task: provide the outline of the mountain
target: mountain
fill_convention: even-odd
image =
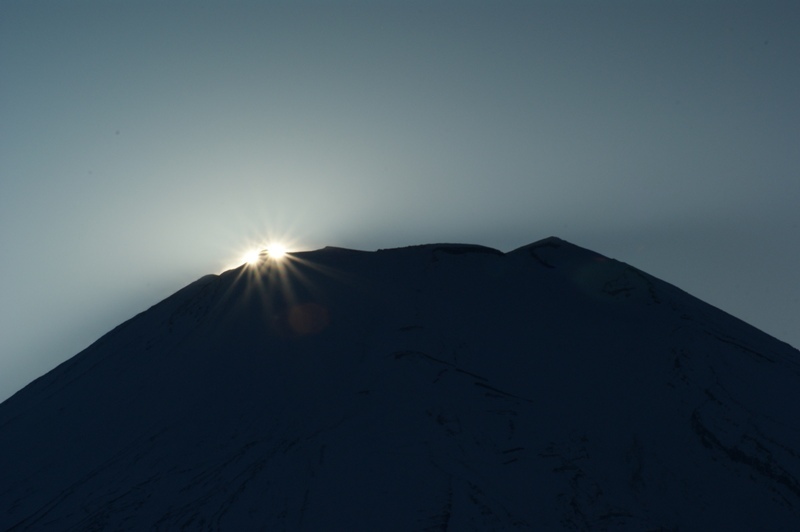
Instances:
[[[259,264],[204,277],[113,330],[0,405],[0,530],[796,530],[800,519],[800,352],[739,320],[631,266],[553,237],[506,253],[481,246],[442,244],[365,252],[336,248],[293,254],[280,261],[265,256]]]

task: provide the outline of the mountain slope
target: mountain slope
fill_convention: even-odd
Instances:
[[[639,270],[552,237],[506,254],[481,246],[433,245],[369,252],[327,248],[203,278],[127,322],[0,405],[0,529],[286,529],[440,530],[609,529],[793,529],[800,516],[800,423],[794,409],[800,398],[800,355],[797,350]]]

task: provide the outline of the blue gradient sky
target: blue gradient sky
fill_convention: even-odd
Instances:
[[[800,208],[800,5],[796,2],[679,1],[425,2],[85,1],[2,1],[0,11],[0,400],[83,348],[116,325],[198,277],[233,265],[251,243],[284,236],[298,250],[333,245],[363,249],[445,241],[481,244],[507,251],[551,234],[633,264],[794,345],[800,347]]]

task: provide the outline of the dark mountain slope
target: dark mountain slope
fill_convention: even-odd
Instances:
[[[121,529],[413,530],[528,529],[658,530],[663,529],[794,530],[800,519],[800,359],[795,349],[639,270],[552,237],[506,254],[479,246],[441,244],[368,252],[329,248],[204,277],[127,322],[0,405],[0,529],[112,530]]]

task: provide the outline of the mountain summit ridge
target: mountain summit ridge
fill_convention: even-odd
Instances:
[[[800,517],[800,422],[790,406],[800,401],[800,352],[643,271],[552,236],[506,253],[468,244],[433,244],[366,252],[329,247],[203,277],[106,334],[95,343],[0,404],[0,529],[255,529],[524,530],[528,529],[605,530],[704,528],[791,530]]]

